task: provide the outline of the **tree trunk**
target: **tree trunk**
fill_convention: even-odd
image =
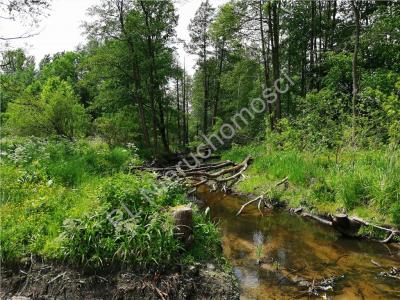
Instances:
[[[205,40],[204,39],[203,50],[203,65],[204,93],[203,114],[203,134],[207,135],[208,129],[208,111],[209,101],[208,96],[209,98],[208,83],[207,60],[207,45]]]
[[[273,24],[273,34],[274,32],[272,58],[274,74],[274,79],[277,88],[276,92],[277,98],[275,103],[276,117],[278,121],[281,117],[281,102],[280,83],[279,78],[280,80],[280,69],[279,46],[279,17],[277,9],[277,4],[275,1],[272,6]]]
[[[145,18],[145,22],[147,30],[147,48],[151,60],[149,74],[149,78],[150,82],[149,91],[151,103],[153,114],[153,137],[155,141],[154,144],[154,151],[156,155],[158,151],[157,142],[158,137],[157,132],[157,128],[160,130],[161,138],[165,150],[168,154],[170,152],[168,138],[167,138],[165,122],[164,113],[161,99],[161,95],[157,95],[158,86],[156,82],[156,72],[157,68],[155,60],[155,51],[153,45],[153,39],[151,33],[149,12],[147,11],[143,1],[140,2]],[[157,120],[157,115],[155,106],[156,102],[158,104],[159,116],[159,120]]]
[[[262,57],[264,72],[264,84],[265,84],[264,88],[270,88],[270,75],[268,63],[268,56],[266,52],[265,38],[264,29],[263,5],[263,0],[259,0],[259,21],[260,33],[261,41],[262,53]],[[271,103],[268,103],[268,111],[269,117],[270,129],[273,130],[275,126],[274,117],[274,113],[273,108]]]
[[[165,152],[170,153],[169,142],[166,132],[165,120],[164,115],[164,110],[161,99],[159,99],[158,104],[160,119],[159,126],[161,137],[161,138]]]
[[[305,96],[306,92],[306,73],[307,55],[307,46],[303,51],[302,55],[301,66],[301,92],[302,96]]]
[[[149,135],[145,117],[144,105],[143,104],[143,99],[141,95],[141,81],[140,74],[139,70],[137,66],[134,66],[133,75],[135,87],[134,96],[135,102],[137,103],[138,107],[140,123],[140,125],[143,137],[144,146],[148,146],[147,147],[151,146],[150,143]]]
[[[150,142],[148,130],[145,117],[144,107],[143,100],[141,92],[141,80],[138,61],[136,54],[135,47],[133,42],[131,38],[127,33],[125,26],[124,9],[124,1],[120,1],[122,2],[117,3],[117,7],[119,15],[119,25],[121,26],[121,30],[124,36],[127,43],[133,59],[133,79],[135,88],[134,95],[134,99],[138,106],[139,113],[140,125],[143,137],[144,146],[150,146]]]
[[[176,80],[176,92],[177,110],[177,128],[178,144],[182,144],[182,136],[181,119],[181,112],[180,103],[180,99],[179,92],[180,94],[179,85],[179,77],[177,77]]]
[[[220,96],[221,83],[221,79],[223,68],[223,63],[225,51],[225,39],[223,39],[220,51],[219,60],[218,76],[217,81],[216,92],[214,105],[213,114],[213,125],[215,125],[216,120],[218,112],[218,107]]]
[[[315,1],[311,1],[311,26],[310,45],[310,83],[309,88],[311,91],[314,87],[314,74],[315,54],[315,21],[316,7],[316,3]]]
[[[334,38],[336,23],[337,5],[337,0],[334,0],[333,5],[332,21],[330,37],[330,50],[333,50],[334,44]]]
[[[182,81],[183,81],[182,84],[183,92],[182,90],[183,104],[183,135],[184,145],[186,146],[188,143],[188,107],[186,91],[186,65],[184,62],[184,69]]]
[[[328,43],[329,36],[328,33],[330,26],[330,20],[332,11],[331,6],[332,8],[332,1],[330,0],[328,0],[327,5],[325,20],[326,23],[324,27],[324,38],[323,49],[324,53],[327,51]]]
[[[359,8],[354,0],[352,0],[351,3],[352,8],[355,20],[355,40],[353,56],[352,61],[352,77],[353,81],[352,102],[352,141],[354,147],[355,145],[355,129],[356,109],[356,105],[358,90],[359,89],[358,84],[358,55],[359,48],[360,32],[360,15]]]

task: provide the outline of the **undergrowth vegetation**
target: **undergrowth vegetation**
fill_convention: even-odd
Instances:
[[[29,138],[19,139],[14,138],[1,140],[1,157],[0,174],[2,190],[0,210],[1,218],[1,231],[0,235],[2,262],[17,262],[32,255],[48,259],[64,260],[68,262],[89,267],[128,265],[135,268],[152,267],[164,267],[172,264],[215,259],[221,262],[220,244],[218,232],[207,216],[194,209],[194,216],[196,223],[194,230],[194,246],[189,250],[185,250],[174,234],[174,223],[171,216],[170,209],[175,206],[188,204],[184,190],[175,183],[157,180],[155,175],[150,173],[129,173],[130,166],[137,165],[140,161],[134,148],[111,148],[99,140],[73,142],[59,139],[49,140]]]
[[[273,193],[275,198],[283,199],[294,207],[302,206],[317,212],[335,213],[343,212],[365,218],[380,223],[389,223],[400,227],[400,151],[394,147],[383,150],[353,150],[345,147],[341,151],[325,150],[310,152],[300,150],[293,147],[287,147],[278,150],[270,143],[236,146],[223,154],[223,158],[235,161],[240,161],[250,154],[254,157],[254,161],[247,173],[247,178],[237,186],[243,192],[260,193]],[[275,184],[286,177],[289,179],[289,188],[285,190],[275,188]]]

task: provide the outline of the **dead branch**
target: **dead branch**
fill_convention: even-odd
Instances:
[[[245,207],[255,202],[260,201],[263,199],[263,196],[260,196],[256,198],[247,202],[244,204],[242,206],[236,215],[237,216],[239,216],[242,212]]]
[[[391,278],[394,279],[400,280],[400,268],[392,266],[390,267],[391,268],[382,266],[381,264],[373,260],[371,260],[371,263],[382,270],[378,275],[378,276]]]
[[[350,219],[364,226],[372,227],[380,230],[385,231],[389,233],[388,237],[385,239],[380,241],[380,242],[385,243],[390,243],[396,236],[400,236],[400,231],[395,229],[376,225],[368,222],[360,218],[356,217],[353,217]]]
[[[261,209],[261,205],[264,204],[264,207],[268,207],[269,206],[267,202],[265,200],[265,195],[262,195],[258,197],[252,200],[251,200],[244,204],[242,206],[238,212],[236,216],[239,216],[242,212],[245,207],[257,201],[259,201],[257,207],[261,214],[263,214],[262,210]],[[285,184],[286,185],[288,181],[288,177],[285,177],[285,178],[276,184],[275,187],[277,187],[283,184]]]
[[[187,172],[185,173],[185,177],[205,177],[209,179],[217,179],[217,178],[229,173],[233,173],[237,171],[239,171],[239,173],[243,173],[248,167],[249,166],[249,162],[253,159],[249,155],[243,162],[230,168],[227,168],[215,173],[210,173],[198,171],[193,171]],[[225,181],[233,180],[235,175],[231,177],[233,178],[225,178]],[[222,178],[221,180],[217,181],[223,182]]]
[[[326,225],[331,226],[333,225],[332,222],[317,216],[309,213],[302,213],[301,215],[304,217],[310,218],[315,220],[321,223]]]

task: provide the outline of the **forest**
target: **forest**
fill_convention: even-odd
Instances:
[[[67,299],[87,299],[94,288],[106,299],[189,299],[188,293],[202,299],[250,299],[287,299],[299,293],[281,288],[264,288],[271,276],[263,275],[257,294],[249,291],[237,270],[227,226],[218,214],[234,207],[239,214],[229,222],[248,222],[246,213],[260,220],[256,231],[266,235],[261,240],[250,234],[245,243],[257,274],[271,273],[286,278],[294,287],[300,284],[293,277],[293,269],[273,249],[275,232],[263,222],[283,206],[295,216],[272,217],[287,228],[299,214],[308,220],[298,228],[311,231],[315,242],[329,240],[347,254],[346,238],[357,244],[355,252],[369,251],[368,265],[380,269],[389,283],[381,281],[375,285],[382,295],[364,287],[364,296],[355,297],[364,286],[351,282],[352,294],[335,281],[341,276],[329,277],[316,267],[313,274],[304,272],[307,291],[299,296],[320,296],[332,289],[350,299],[399,298],[398,284],[400,277],[400,25],[400,1],[365,0],[227,0],[217,7],[211,0],[193,1],[193,14],[188,29],[190,39],[183,40],[178,31],[180,2],[172,0],[100,0],[88,10],[81,27],[86,41],[74,50],[48,54],[39,61],[25,49],[10,46],[12,41],[32,37],[0,35],[0,100],[1,264],[9,270],[1,273],[6,287],[0,298],[22,295],[30,299],[65,294]],[[52,0],[0,0],[0,21],[25,19],[36,25],[51,12]],[[121,286],[106,276],[120,276],[121,269],[143,275],[143,286],[133,282],[127,298],[121,298]],[[104,287],[92,277],[81,292],[66,279],[78,277],[76,270],[88,270],[91,277],[106,272]],[[180,231],[176,215],[190,208],[190,237]],[[374,245],[385,241],[391,255],[376,263]],[[209,199],[221,194],[242,196],[221,208]],[[177,50],[183,45],[186,54],[196,60],[193,71]],[[339,230],[335,234],[318,230],[321,222]],[[187,281],[192,277],[200,278],[195,289]],[[55,271],[40,275],[47,263]],[[172,277],[169,270],[177,270],[181,277]],[[325,249],[312,248],[313,256]],[[248,203],[253,195],[261,201]]]

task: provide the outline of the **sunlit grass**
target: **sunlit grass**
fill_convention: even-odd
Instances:
[[[228,159],[238,162],[249,154],[254,157],[254,162],[246,173],[247,178],[237,186],[243,192],[260,194],[265,193],[271,189],[274,185],[285,177],[289,177],[289,188],[284,192],[283,197],[291,206],[306,206],[315,211],[330,213],[345,212],[377,221],[400,225],[400,167],[399,150],[359,150],[354,153],[350,150],[345,150],[339,153],[327,151],[323,152],[304,152],[296,150],[286,150],[274,151],[269,148],[267,144],[259,144],[233,148],[223,154],[223,159]]]
[[[0,206],[1,222],[0,241],[2,262],[10,263],[17,262],[33,255],[46,259],[53,259],[90,267],[115,266],[128,265],[132,268],[138,267],[164,267],[189,261],[198,262],[203,260],[223,262],[219,234],[216,228],[207,216],[194,209],[194,245],[188,252],[174,234],[175,227],[170,208],[177,206],[190,204],[182,187],[175,183],[157,180],[154,174],[141,172],[136,174],[126,173],[128,163],[132,163],[137,157],[127,149],[121,148],[110,149],[105,143],[84,141],[74,143],[69,141],[21,140],[12,140],[2,141],[3,159],[0,165],[1,184],[3,189]]]

